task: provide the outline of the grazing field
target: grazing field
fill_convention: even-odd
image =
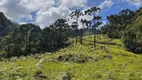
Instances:
[[[142,55],[135,54],[131,52],[125,50],[124,46],[123,48],[123,43],[118,39],[110,39],[106,37],[100,35],[97,39],[97,46],[95,49],[92,43],[93,39],[93,35],[89,38],[88,36],[84,36],[83,45],[79,44],[72,43],[71,45],[65,48],[53,53],[43,53],[35,55],[26,56],[22,56],[18,58],[17,57],[13,57],[9,59],[1,59],[0,62],[0,80],[142,80]]]

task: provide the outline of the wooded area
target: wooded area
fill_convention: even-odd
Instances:
[[[1,52],[0,56],[5,58],[15,56],[27,55],[32,54],[36,54],[42,52],[53,52],[70,44],[69,39],[72,36],[76,36],[76,45],[78,42],[78,38],[80,42],[80,44],[83,44],[83,38],[84,32],[83,32],[85,28],[78,29],[78,23],[80,22],[85,26],[87,26],[88,31],[93,31],[92,35],[94,35],[94,39],[93,43],[95,49],[96,45],[96,39],[98,35],[98,26],[102,24],[101,20],[101,16],[94,15],[101,10],[100,8],[96,7],[91,7],[85,11],[77,10],[73,11],[69,16],[72,18],[76,17],[76,22],[75,22],[71,25],[68,24],[66,20],[62,19],[60,19],[56,20],[53,24],[46,28],[42,29],[38,26],[33,24],[26,24],[20,25],[13,23],[6,18],[3,13],[1,13],[0,24],[1,24],[0,29],[1,33],[0,44],[0,52]],[[107,17],[108,23],[102,27],[99,34],[103,34],[113,39],[121,39],[123,42],[126,48],[126,50],[132,51],[136,53],[142,53],[142,8],[141,8],[135,12],[128,9],[123,10],[118,14],[111,15]],[[81,21],[79,21],[80,16],[85,16],[83,15],[93,16],[91,21],[90,21],[86,19],[81,19]],[[91,28],[89,28],[89,25],[91,25]],[[71,33],[76,33],[74,34]]]

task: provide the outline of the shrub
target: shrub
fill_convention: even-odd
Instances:
[[[142,23],[139,22],[142,22],[142,17],[141,15],[141,19],[140,18],[137,19],[140,19],[140,20],[136,20],[136,22],[134,24],[130,25],[128,25],[126,30],[124,34],[123,35],[122,40],[127,50],[137,53],[142,53]]]

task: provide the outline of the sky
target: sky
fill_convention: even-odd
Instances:
[[[79,9],[83,11],[84,10],[90,8],[88,7],[96,6],[101,8],[102,9],[100,13],[98,15],[102,16],[102,20],[103,24],[105,24],[107,23],[106,16],[108,16],[112,14],[117,14],[123,9],[127,9],[127,8],[135,11],[141,7],[142,7],[142,2],[137,2],[139,3],[134,2],[131,0],[0,0],[0,12],[3,12],[6,16],[9,19],[14,22],[21,24],[29,23],[33,23],[40,26],[42,28],[47,27],[53,23],[58,19],[61,18],[65,19],[69,19],[69,14],[74,10]],[[84,16],[83,18],[89,18],[88,16]]]

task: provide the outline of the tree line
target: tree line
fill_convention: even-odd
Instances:
[[[69,45],[68,38],[68,31],[72,29],[72,27],[68,25],[66,20],[62,19],[58,19],[51,25],[50,26],[43,29],[42,30],[39,26],[32,24],[25,24],[18,26],[20,25],[14,26],[14,27],[10,33],[6,36],[1,39],[0,48],[1,53],[0,56],[3,57],[8,57],[25,55],[34,54],[42,52],[50,52],[55,51],[59,49],[68,45]]]
[[[101,9],[97,7],[91,7],[84,11],[78,10],[73,11],[69,16],[72,18],[76,17],[76,22],[72,22],[74,23],[71,25],[69,25],[65,19],[59,19],[57,20],[51,25],[42,29],[38,26],[34,24],[13,25],[8,35],[5,36],[0,38],[0,57],[3,57],[8,58],[14,56],[19,56],[32,54],[48,52],[52,52],[56,51],[61,48],[68,46],[70,44],[69,39],[72,36],[76,37],[76,45],[78,42],[78,38],[80,42],[80,44],[84,44],[83,43],[84,26],[87,26],[87,29],[91,29],[91,32],[93,32],[94,38],[94,49],[96,46],[96,37],[99,31],[98,29],[96,28],[102,24],[101,20],[101,16],[97,16],[96,13],[98,13]],[[140,9],[136,11],[132,11],[128,9],[123,10],[118,14],[107,16],[108,23],[101,28],[101,33],[108,36],[109,38],[116,39],[121,39],[123,42],[127,50],[129,50],[138,53],[142,53],[142,8],[140,8]],[[92,20],[82,19],[78,19],[82,16],[87,16],[85,15],[92,17]],[[82,28],[80,29],[78,29],[78,23],[81,22],[82,24]]]
[[[76,45],[78,41],[78,37],[77,39],[78,35],[80,38],[79,37],[80,41],[79,39],[81,45],[82,43],[83,45],[83,37],[84,31],[83,33],[84,29],[83,31],[84,26],[88,26],[87,27],[88,30],[89,28],[90,32],[93,32],[94,38],[94,49],[96,46],[96,34],[97,34],[99,30],[97,30],[98,26],[99,26],[103,23],[101,21],[102,17],[98,15],[96,15],[97,13],[101,11],[102,10],[98,7],[90,7],[92,8],[88,8],[88,9],[84,11],[78,10],[73,11],[70,15],[71,19],[75,17],[76,17],[76,22],[74,22],[72,26],[75,28],[76,34]],[[78,29],[78,25],[79,19],[81,16],[89,16],[93,18],[89,20],[85,19],[82,18],[80,21],[82,23],[82,27],[79,31]]]
[[[70,26],[65,19],[59,19],[57,20],[51,25],[42,29],[38,26],[34,24],[28,24],[18,25],[14,25],[8,35],[7,35],[0,39],[0,56],[3,57],[8,57],[25,55],[34,54],[42,52],[52,52],[57,50],[70,44],[69,40],[68,42],[70,36],[76,36],[76,44],[78,41],[78,37],[79,35],[80,43],[81,44],[83,44],[83,37],[84,31],[83,27],[80,29],[78,29],[78,23],[80,22],[84,25],[82,26],[87,26],[87,28],[89,27],[88,24],[92,25],[92,27],[91,27],[94,34],[94,47],[96,46],[95,43],[96,43],[95,38],[96,34],[95,36],[96,27],[97,27],[102,23],[98,21],[102,19],[101,18],[100,16],[93,15],[102,9],[98,8],[99,7],[91,7],[84,11],[78,10],[73,11],[69,16],[72,18],[75,17],[77,18],[77,21],[72,23],[76,23],[77,24],[73,25]],[[92,20],[83,19],[79,20],[80,17],[83,16],[92,16]],[[75,34],[73,34],[71,33],[75,31]],[[95,21],[96,23],[96,24],[94,23]]]
[[[132,11],[128,9],[126,9],[122,10],[119,14],[115,14],[113,15],[107,16],[108,23],[101,28],[103,34],[107,35],[109,38],[116,39],[121,39],[123,42],[126,49],[133,52],[138,53],[142,53],[142,8],[141,8],[136,11]]]

